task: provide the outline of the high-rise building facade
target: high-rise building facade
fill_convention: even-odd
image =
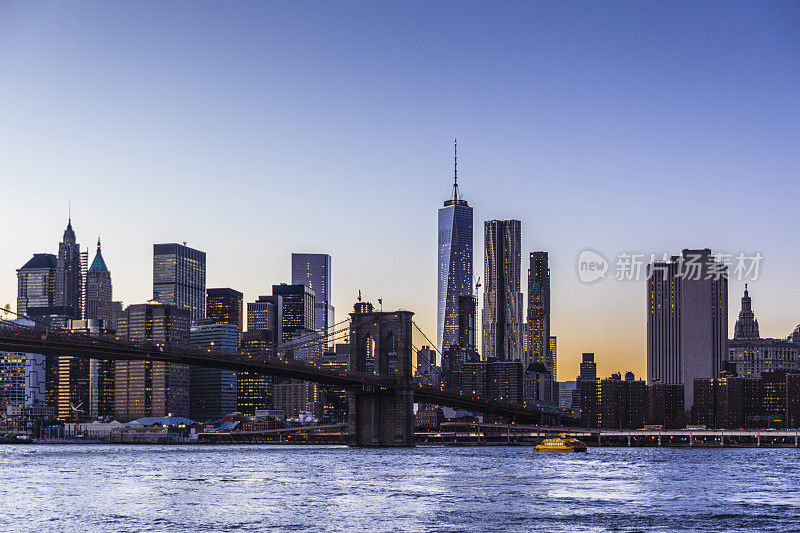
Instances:
[[[289,381],[273,384],[273,401],[275,408],[284,410],[286,418],[297,418],[303,413],[309,413],[318,418],[322,416],[324,404],[324,397],[322,389],[320,385],[316,383],[293,380],[287,380]]]
[[[501,361],[493,359],[489,361],[468,362],[463,364],[462,389],[477,395],[487,396],[493,399],[515,402],[520,402],[523,397],[523,370],[521,361]]]
[[[296,285],[305,285],[314,291],[314,329],[318,331],[322,337],[326,339],[325,344],[332,347],[333,343],[329,336],[332,332],[331,327],[335,324],[334,309],[332,302],[331,256],[327,254],[291,253],[291,284]]]
[[[175,242],[166,244],[154,244],[153,275],[153,299],[163,304],[188,310],[190,321],[194,323],[206,317],[206,253]]]
[[[83,302],[81,297],[83,293],[82,283],[83,279],[82,272],[80,247],[76,240],[75,233],[69,220],[68,225],[63,235],[62,241],[59,246],[55,276],[55,307],[66,308],[69,319],[83,319]]]
[[[755,339],[759,339],[759,328],[757,320],[752,309],[752,301],[748,289],[748,285],[745,284],[744,294],[741,300],[741,309],[734,330],[734,340]]]
[[[207,318],[216,323],[229,324],[236,325],[238,332],[238,342],[241,343],[244,322],[243,309],[243,293],[230,288],[209,288],[207,292],[206,310]]]
[[[542,363],[548,371],[552,373],[554,367],[549,348],[550,330],[550,274],[548,256],[548,252],[542,251],[530,252],[529,260],[528,281],[527,335],[528,339],[528,352],[527,356],[528,362]]]
[[[97,319],[106,321],[106,327],[110,328],[113,317],[112,303],[113,297],[111,274],[102,256],[100,239],[98,239],[96,254],[86,274],[85,293],[86,298],[85,307],[85,319]]]
[[[275,354],[277,345],[282,341],[281,319],[283,312],[282,304],[283,298],[277,294],[272,296],[259,296],[256,302],[247,302],[247,325],[248,331],[243,335],[242,350],[247,353],[249,357],[263,357],[266,353]],[[275,377],[251,372],[237,372],[237,407],[238,411],[248,415],[253,415],[256,410],[262,410],[272,408],[273,385],[277,382]]]
[[[88,359],[70,356],[59,356],[57,364],[58,371],[57,382],[57,415],[59,419],[69,422],[83,422],[99,417],[113,416],[114,374],[114,361],[106,360]],[[107,333],[108,322],[101,319],[69,320],[69,331],[86,335],[96,335]]]
[[[674,256],[668,261],[655,261],[648,266],[647,299],[647,334],[648,384],[657,381],[665,384],[684,384],[684,408],[690,410],[694,399],[693,388],[695,379],[709,379],[718,377],[728,353],[728,279],[727,266],[716,260],[709,249],[694,250],[684,249],[681,256]]]
[[[0,352],[0,414],[5,415],[8,406],[24,406],[26,397],[25,374],[26,354],[17,352]]]
[[[253,372],[239,371],[237,375],[237,410],[246,415],[254,415],[256,410],[268,409],[272,407],[273,384],[277,382],[275,377]],[[255,330],[244,332],[241,348],[250,358],[264,357],[265,353],[274,353],[275,343],[272,330]]]
[[[485,242],[484,249],[485,256],[484,277],[484,304],[482,316],[482,356],[484,360],[495,357],[502,361],[521,361],[523,357],[523,296],[520,290],[521,264],[521,222],[517,220],[491,220],[484,223]]]
[[[27,316],[30,309],[41,308],[52,308],[55,304],[55,282],[57,262],[57,258],[54,254],[37,253],[17,271],[18,288],[17,303],[17,313],[22,316]]]
[[[645,381],[627,381],[621,380],[619,375],[615,374],[610,379],[581,381],[581,425],[590,428],[623,429],[638,429],[644,425],[648,416],[648,390]]]
[[[59,419],[68,422],[84,422],[89,420],[90,416],[90,359],[67,356],[59,356],[58,361],[58,370],[57,415]]]
[[[314,330],[315,320],[315,295],[313,289],[303,284],[281,285],[273,285],[273,296],[280,296],[282,312],[280,318],[282,337],[281,341],[285,343],[293,340],[297,331],[304,330],[309,332]]]
[[[800,372],[800,325],[786,338],[760,338],[758,322],[752,309],[752,303],[747,284],[741,302],[741,309],[735,327],[733,339],[729,340],[728,362],[733,366],[737,375],[743,377],[756,377],[764,372],[785,371]]]
[[[457,182],[457,165],[456,163],[452,196],[438,211],[438,256],[437,321],[437,340],[440,353],[446,350],[452,345],[458,344],[459,316],[459,296],[473,296],[473,209],[460,197]]]
[[[17,307],[18,315],[37,321],[50,322],[50,317],[58,311],[55,305],[55,289],[56,271],[58,263],[56,255],[43,253],[37,253],[17,271],[18,286]],[[52,354],[44,356],[45,361],[43,365],[46,375],[44,390],[46,406],[55,408],[57,401],[58,373],[58,357]],[[68,320],[63,315],[56,319],[62,325]]]
[[[581,361],[579,364],[579,380],[586,381],[595,380],[597,376],[597,368],[595,360],[595,353],[583,353]]]
[[[127,421],[146,416],[166,416],[170,412],[175,416],[189,416],[189,370],[187,366],[172,363],[141,361],[116,361],[115,366],[115,417],[121,421]],[[190,319],[189,310],[152,301],[147,303],[128,306],[119,321],[117,335],[134,340],[146,340],[158,342],[188,342]]]
[[[451,344],[442,351],[440,378],[445,385],[452,388],[460,387],[464,363],[479,360],[476,348],[476,318],[477,300],[475,296],[461,295],[458,299],[458,331],[457,344]]]
[[[189,396],[190,402],[189,417],[194,420],[199,421],[219,420],[226,415],[236,411],[237,403],[237,372],[229,370],[191,366],[190,371],[190,391]],[[214,348],[235,351],[239,349],[239,336],[241,332],[236,324],[214,322],[212,318],[190,326],[189,340],[192,345],[204,348]]]
[[[549,338],[550,360],[552,365],[551,370],[552,377],[555,382],[557,379],[557,364],[558,360],[557,353],[557,336],[550,336]]]
[[[9,407],[32,407],[45,405],[46,373],[45,369],[46,359],[43,355],[19,352],[0,352],[0,414],[5,415]]]
[[[282,335],[281,319],[283,314],[282,297],[278,295],[271,296],[259,296],[255,302],[248,302],[247,307],[247,331],[270,331],[274,343],[281,343]]]

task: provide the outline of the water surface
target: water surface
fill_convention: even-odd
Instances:
[[[564,531],[664,531],[687,530],[726,531],[790,531],[800,529],[800,449],[715,449],[591,448],[587,454],[537,454],[528,447],[494,447],[377,449],[311,446],[131,446],[102,445],[0,445],[0,531],[240,531],[285,530],[341,531],[525,531],[530,529]]]

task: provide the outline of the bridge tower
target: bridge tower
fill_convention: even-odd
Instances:
[[[413,446],[414,434],[412,351],[412,311],[376,312],[369,303],[359,301],[350,315],[351,369],[358,372],[371,373],[387,379],[387,388],[366,385],[360,390],[349,394],[349,429],[355,446]]]

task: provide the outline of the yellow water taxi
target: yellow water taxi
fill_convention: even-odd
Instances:
[[[587,448],[586,444],[576,439],[562,435],[561,434],[559,437],[546,439],[540,444],[535,447],[535,451],[558,452],[586,452]]]

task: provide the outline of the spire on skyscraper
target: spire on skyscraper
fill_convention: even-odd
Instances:
[[[108,270],[101,253],[101,246],[100,239],[98,236],[96,255],[89,269],[90,272],[107,272]]]
[[[453,205],[462,205],[466,206],[468,205],[466,201],[460,198],[457,179],[457,139],[454,139],[454,181],[452,191],[452,197],[444,202],[445,207]]]
[[[63,242],[69,244],[76,244],[76,238],[75,233],[71,224],[71,212],[68,217],[68,224],[63,235]]]
[[[453,200],[457,202],[459,198],[458,197],[457,171],[457,139],[454,139],[454,177],[453,196]]]
[[[744,294],[741,300],[741,309],[734,330],[734,339],[755,339],[759,338],[759,327],[752,308],[751,298],[750,298],[747,284],[745,284]]]

